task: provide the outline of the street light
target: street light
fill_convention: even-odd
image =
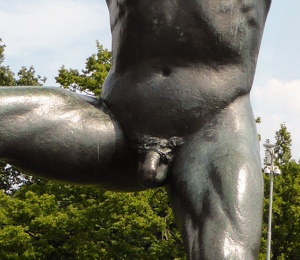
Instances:
[[[264,143],[266,157],[265,158],[265,164],[264,173],[266,174],[270,174],[270,183],[269,204],[269,211],[268,226],[267,247],[267,260],[270,260],[271,250],[271,239],[272,219],[272,213],[273,193],[273,181],[274,175],[280,175],[281,173],[280,169],[276,166],[274,164],[275,159],[277,156],[278,151],[278,147],[274,144],[270,144],[270,140],[267,140],[265,144]]]

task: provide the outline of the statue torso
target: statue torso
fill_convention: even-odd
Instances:
[[[108,2],[111,19],[111,25],[113,40],[112,46],[113,56],[112,68],[103,88],[103,95],[112,111],[124,127],[126,132],[133,137],[140,134],[161,135],[168,137],[174,135],[182,135],[186,132],[194,130],[232,102],[240,96],[248,94],[251,88],[263,29],[268,9],[267,1],[257,0],[235,0],[231,1],[217,0],[204,1],[196,0],[141,0],[137,1],[129,0],[114,0]]]

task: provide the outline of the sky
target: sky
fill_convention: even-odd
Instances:
[[[86,58],[97,51],[96,44],[96,39],[107,49],[111,49],[111,38],[108,11],[104,0],[0,0],[0,37],[6,45],[4,65],[9,65],[16,74],[22,66],[29,66],[33,65],[37,73],[48,78],[46,86],[57,86],[54,78],[58,73],[59,68],[63,65],[67,68],[80,69],[84,68]],[[257,66],[256,74],[251,94],[251,98],[255,117],[261,117],[262,123],[257,126],[263,142],[268,139],[274,142],[275,133],[279,128],[281,123],[285,123],[292,136],[292,157],[298,161],[300,157],[300,111],[300,33],[299,25],[300,21],[300,0],[274,0],[267,20]],[[263,148],[261,149],[262,157],[264,154]]]

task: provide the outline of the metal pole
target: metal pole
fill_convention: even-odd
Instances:
[[[270,174],[270,182],[269,203],[269,216],[268,223],[267,244],[267,255],[266,260],[270,260],[271,256],[271,242],[272,218],[272,214],[273,194],[273,186],[275,173],[277,175],[281,174],[280,173],[280,169],[276,166],[274,166],[274,161],[277,156],[278,149],[276,149],[276,145],[272,144],[271,145],[268,139],[264,146],[266,149],[266,155],[265,162],[266,166],[263,173]]]
[[[269,202],[269,214],[268,225],[267,242],[267,260],[270,260],[271,250],[271,239],[272,221],[272,212],[273,194],[273,181],[274,173],[273,168],[273,164],[272,162],[270,177],[270,185]]]

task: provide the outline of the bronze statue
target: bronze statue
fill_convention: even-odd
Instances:
[[[104,84],[101,99],[86,98],[57,88],[0,88],[0,157],[17,166],[25,172],[51,179],[84,184],[91,184],[110,190],[134,191],[157,186],[167,185],[175,216],[179,224],[189,259],[256,259],[260,245],[263,189],[257,134],[249,98],[264,26],[271,0],[139,0],[107,0],[111,22],[113,59],[110,72]]]

